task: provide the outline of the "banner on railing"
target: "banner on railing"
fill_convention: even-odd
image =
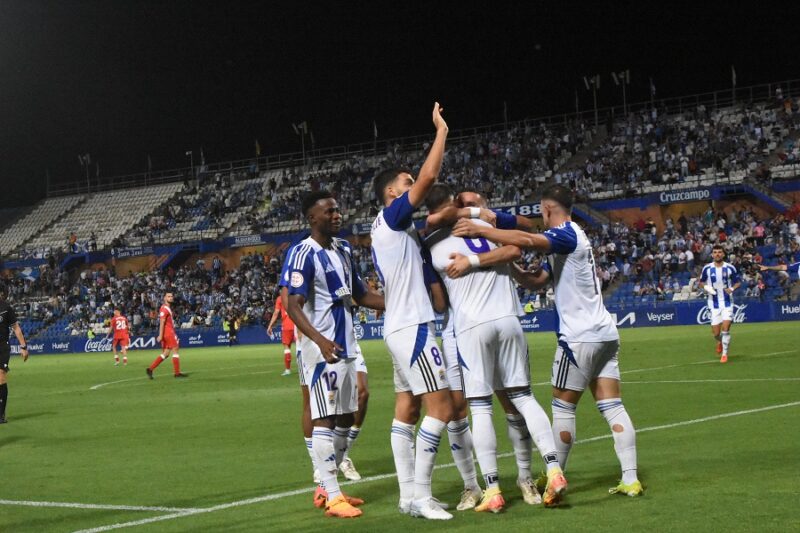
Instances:
[[[655,307],[609,308],[619,328],[682,325],[710,325],[711,313],[704,300],[683,305]],[[734,305],[733,323],[800,320],[800,302],[749,302]],[[86,353],[111,352],[112,339],[104,338],[67,337],[42,342],[34,338],[28,343],[30,354],[52,353]],[[180,348],[230,346],[230,339],[227,333],[217,329],[178,330]],[[554,332],[557,323],[555,310],[540,310],[519,318],[525,332]],[[281,343],[281,329],[276,327],[270,337],[261,326],[246,326],[239,331],[238,343],[244,345]],[[360,340],[383,339],[383,320],[376,320],[355,325],[356,338]],[[156,350],[160,348],[154,334],[131,337],[130,350]],[[19,354],[19,349],[14,339],[11,349],[13,354]],[[441,332],[442,326],[441,321],[436,322],[437,333]]]

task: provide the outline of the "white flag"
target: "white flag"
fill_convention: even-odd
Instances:
[[[732,86],[735,87],[737,86],[737,80],[736,73],[735,69],[733,65],[731,65],[731,72]]]

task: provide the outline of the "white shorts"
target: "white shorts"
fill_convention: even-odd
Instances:
[[[300,349],[297,349],[296,352],[297,368],[299,377],[300,387],[306,387],[307,383],[305,380],[305,373]]]
[[[461,371],[463,378],[465,397],[470,398],[492,396],[496,390],[520,387],[528,387],[530,383],[530,372],[527,342],[519,320],[514,316],[508,316],[473,327],[458,334],[457,339],[461,361]]]
[[[722,324],[725,321],[733,321],[733,306],[729,307],[724,307],[716,308],[710,307],[711,315],[711,325],[713,326]]]
[[[394,370],[395,392],[411,392],[415,395],[420,395],[448,388],[443,356],[436,342],[433,322],[407,327],[392,333],[384,339],[392,357]]]
[[[442,350],[444,355],[446,371],[446,377],[450,390],[463,391],[463,380],[459,360],[459,354],[455,337],[450,332],[443,332],[442,337]]]
[[[303,365],[304,378],[309,390],[311,418],[314,420],[331,416],[353,413],[357,411],[357,386],[355,358],[348,358],[333,364],[329,364],[323,361]],[[310,361],[318,361],[315,356]],[[306,346],[306,352],[310,350]]]
[[[597,378],[607,378],[620,380],[620,374],[618,362],[619,340],[589,343],[569,343],[560,339],[555,355],[552,372],[551,384],[557,388],[578,391],[583,391],[591,381]]]
[[[355,357],[354,357],[356,372],[364,373],[367,374],[368,372],[367,366],[360,347],[359,345],[356,345],[356,351],[357,353]]]

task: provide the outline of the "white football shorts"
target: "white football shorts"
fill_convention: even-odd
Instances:
[[[412,392],[415,396],[448,388],[443,354],[441,352],[436,341],[434,331],[434,324],[431,322],[407,327],[391,333],[385,340],[393,361],[394,373],[395,392]]]
[[[318,362],[318,355],[313,354],[307,360],[314,361],[310,364],[303,364],[304,380],[308,384],[309,390],[311,418],[314,420],[331,416],[353,413],[357,411],[357,391],[356,358],[343,359],[333,364]],[[313,348],[305,347],[303,354],[318,348],[312,343]]]
[[[446,379],[451,390],[459,391],[463,391],[463,382],[460,365],[458,359],[459,355],[456,340],[452,330],[446,330],[442,332],[442,350],[444,355],[446,371]]]
[[[711,315],[711,325],[713,326],[722,324],[725,321],[733,321],[733,307],[731,306],[729,307],[724,307],[716,308],[710,307]]]
[[[555,388],[579,391],[583,391],[591,381],[597,378],[608,378],[620,381],[620,374],[618,362],[619,340],[599,342],[569,343],[563,340],[559,340],[553,364],[551,383]]]
[[[508,316],[489,322],[483,323],[459,333],[456,339],[460,355],[461,372],[463,379],[465,396],[469,399],[490,396],[497,390],[530,386],[530,372],[527,342],[519,320],[514,316]]]

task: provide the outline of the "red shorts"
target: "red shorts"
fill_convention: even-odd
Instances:
[[[171,335],[165,333],[163,337],[161,342],[162,350],[177,349],[179,344],[177,336],[173,334]]]
[[[286,329],[282,329],[282,344],[288,346],[295,342],[295,333],[294,328],[288,328]]]
[[[129,336],[125,335],[127,336],[114,336],[112,343],[112,347],[116,347],[116,346],[120,345],[124,347],[128,347],[130,345],[130,341]]]

